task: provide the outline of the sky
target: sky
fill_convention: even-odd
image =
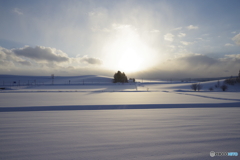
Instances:
[[[144,78],[193,78],[202,77],[206,78],[215,77],[236,76],[240,69],[240,0],[234,0],[124,0],[47,0],[6,0],[0,0],[0,74],[23,75],[49,75],[53,74],[61,76],[92,75],[100,75],[111,76],[119,70],[126,73],[127,77]]]

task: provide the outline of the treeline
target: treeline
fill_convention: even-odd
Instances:
[[[240,77],[235,77],[237,78],[231,78],[227,79],[224,81],[226,84],[233,85],[237,83],[240,83]]]

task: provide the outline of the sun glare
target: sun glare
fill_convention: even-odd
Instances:
[[[107,59],[107,63],[105,63],[105,67],[109,69],[115,70],[119,70],[127,73],[140,71],[141,70],[146,69],[152,66],[156,60],[155,55],[156,55],[154,51],[150,48],[148,46],[146,42],[142,40],[138,33],[135,29],[130,26],[118,26],[115,32],[106,44],[103,51],[105,57],[103,58]]]

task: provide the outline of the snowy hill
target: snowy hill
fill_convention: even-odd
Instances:
[[[6,75],[0,75],[0,88],[5,88],[5,90],[12,90],[16,91],[17,90],[22,92],[25,91],[103,91],[107,92],[118,91],[151,92],[195,92],[191,88],[192,83],[196,83],[201,84],[202,88],[200,92],[223,92],[220,86],[224,83],[224,79],[203,82],[199,82],[195,81],[191,82],[171,81],[155,81],[137,80],[137,83],[124,83],[126,84],[118,83],[112,83],[112,77],[101,76],[95,75],[73,76],[55,76],[53,80],[50,76],[28,76]],[[240,92],[240,84],[236,84],[234,85],[228,85],[226,92]],[[212,90],[210,91],[210,87]]]
[[[111,83],[112,81],[112,77],[108,77],[93,75],[75,76],[55,76],[53,80],[51,77],[52,76],[27,76],[9,75],[0,75],[0,86],[13,86],[13,85],[17,86],[28,85],[37,85],[56,84],[71,84],[90,83],[95,83],[93,84],[100,83]]]

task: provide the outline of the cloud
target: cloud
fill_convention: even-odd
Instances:
[[[227,43],[224,45],[228,47],[235,46],[233,44]]]
[[[18,14],[19,15],[23,15],[23,13],[19,10],[21,9],[15,8],[14,7],[13,12]]]
[[[174,35],[170,33],[168,33],[164,35],[164,39],[167,41],[171,41],[171,43],[174,39],[173,40],[174,36]]]
[[[180,41],[183,45],[187,45],[192,44],[192,42]]]
[[[236,44],[240,46],[240,33],[238,34],[231,39],[236,43]]]
[[[100,59],[96,58],[88,57],[88,55],[86,55],[82,57],[71,58],[65,53],[60,50],[55,49],[55,48],[40,46],[33,47],[25,46],[25,47],[17,49],[13,49],[11,50],[16,56],[20,57],[29,58],[37,62],[50,62],[48,63],[55,62],[59,63],[66,62],[70,63],[72,62],[76,62],[77,59],[79,61],[77,62],[88,64],[95,64],[99,65],[103,63],[102,62]],[[24,64],[27,64],[25,61]],[[22,63],[23,65],[23,62]]]
[[[113,29],[118,30],[123,30],[131,28],[133,28],[133,26],[128,24],[119,24],[113,23],[112,26]]]
[[[37,46],[33,48],[28,46],[23,47],[25,48],[15,49],[11,50],[18,56],[22,56],[25,57],[30,58],[37,61],[42,61],[59,62],[67,62],[69,59],[66,54],[61,51],[54,48],[39,46]]]
[[[25,60],[26,61],[18,61],[19,64],[27,66],[31,66],[31,63]]]
[[[0,47],[0,58],[2,61],[11,62],[18,62],[23,61],[23,59],[14,55],[14,53],[10,50]]]
[[[152,33],[159,33],[160,31],[156,29],[149,31]]]
[[[34,49],[30,51],[35,51],[35,49],[40,50],[38,53],[46,52],[51,55],[50,61],[48,56],[44,56],[39,58],[38,56],[28,56],[25,52],[23,55],[23,48],[9,50],[10,49],[0,48],[0,74],[15,74],[22,75],[20,74],[31,75],[50,75],[53,73],[56,75],[84,75],[89,74],[104,75],[108,75],[112,76],[112,71],[101,68],[102,61],[98,58],[92,57],[87,56],[89,55],[74,57],[69,57],[63,53],[56,49],[48,47],[31,47],[29,48]],[[185,78],[208,77],[220,77],[227,76],[236,75],[239,69],[240,63],[240,54],[234,55],[235,54],[227,55],[221,59],[212,58],[206,55],[196,54],[183,54],[181,56],[164,61],[153,68],[143,71],[131,74],[132,77],[151,78]],[[68,59],[66,63],[62,63],[62,61],[55,57],[60,55]],[[169,45],[169,47],[174,49],[177,46]],[[22,51],[19,53],[14,53],[17,51]],[[53,53],[56,56],[52,56]],[[44,49],[48,48],[48,50]],[[23,47],[28,48],[30,47]]]
[[[97,58],[93,58],[89,57],[87,55],[83,56],[81,59],[80,57],[80,62],[84,62],[90,64],[97,65],[101,65],[102,63],[102,61],[101,60]]]
[[[87,13],[89,14],[87,15],[92,16],[96,15],[96,13],[92,11],[90,12]]]
[[[167,79],[174,78],[172,79],[191,78],[201,78],[222,77],[227,77],[232,75],[233,76],[238,74],[240,63],[240,54],[236,55],[225,55],[225,57],[220,59],[212,58],[206,55],[196,54],[191,54],[189,55],[184,55],[180,57],[169,59],[166,61],[148,70],[136,73],[134,76],[136,77],[147,78],[149,77],[159,79]]]
[[[198,29],[198,26],[190,25],[186,28],[190,30],[197,29]]]
[[[181,27],[177,27],[179,28],[175,28],[172,30],[181,30],[183,28]]]
[[[188,65],[191,66],[203,66],[205,65],[210,66],[216,63],[217,61],[218,60],[209,57],[205,55],[189,55],[191,56],[186,56],[178,58],[177,61]]]
[[[8,49],[0,47],[0,74],[12,74],[39,75],[43,75],[53,73],[57,73],[61,75],[70,75],[89,74],[91,73],[98,74],[97,69],[99,69],[99,74],[107,72],[107,71],[99,67],[103,62],[98,58],[94,58],[87,55],[80,57],[68,57],[68,55],[60,50],[55,49],[55,48],[39,46],[33,47],[26,46],[22,48]],[[94,66],[98,65],[98,68]]]
[[[185,37],[187,35],[184,33],[180,33],[179,32],[178,37]]]
[[[240,59],[240,54],[232,54],[230,55],[225,55],[226,58],[221,59],[224,60],[231,58],[230,59],[233,61],[239,61]]]
[[[93,32],[104,32],[108,33],[112,31],[111,30],[107,28],[104,28],[100,29],[102,28],[92,27],[91,30]]]
[[[173,48],[173,49],[177,47],[173,45],[168,45],[168,47]]]

